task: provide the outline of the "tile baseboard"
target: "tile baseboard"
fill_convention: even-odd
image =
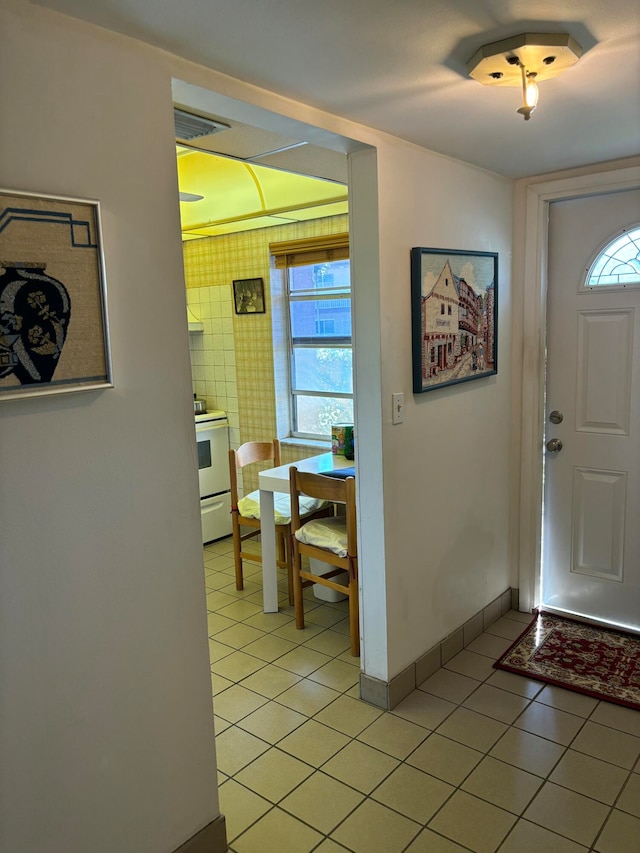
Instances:
[[[189,839],[177,848],[173,853],[225,853],[228,849],[225,817],[221,814]]]
[[[518,610],[519,589],[509,588],[472,617],[389,681],[385,681],[369,676],[365,673],[360,673],[360,699],[385,710],[391,710],[447,662],[472,642],[492,624],[512,609]]]

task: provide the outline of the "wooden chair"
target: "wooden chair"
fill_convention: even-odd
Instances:
[[[355,480],[352,476],[342,479],[316,474],[300,472],[293,465],[290,470],[291,518],[291,541],[293,556],[293,579],[296,625],[300,629],[304,628],[304,608],[303,589],[313,584],[320,584],[348,595],[349,608],[351,651],[352,656],[360,656],[359,630],[358,570],[355,497]],[[302,495],[345,505],[345,516],[327,519],[310,521],[300,517],[298,502]],[[321,575],[314,574],[311,570],[303,570],[301,557],[304,555],[335,567]],[[348,574],[348,587],[344,586],[331,579],[345,570]]]
[[[238,483],[237,472],[246,466],[260,462],[269,462],[271,467],[277,467],[281,465],[279,440],[275,439],[267,442],[250,441],[243,444],[236,450],[230,449],[229,454],[231,507],[236,587],[240,591],[244,588],[243,567],[243,560],[262,564],[261,554],[243,549],[243,542],[258,536],[261,531],[259,490],[252,492],[240,498],[238,492]],[[292,577],[292,554],[290,548],[290,501],[288,496],[276,496],[276,511],[280,510],[280,516],[286,518],[286,523],[276,523],[277,567],[287,570],[289,604],[294,605]],[[325,504],[320,505],[316,501],[313,505],[309,504],[306,518],[326,515],[333,510]],[[242,527],[249,529],[243,533]]]

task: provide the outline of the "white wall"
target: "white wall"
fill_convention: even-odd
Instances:
[[[386,681],[388,674],[388,640],[385,547],[384,503],[382,421],[382,342],[380,333],[381,321],[378,185],[378,163],[375,148],[352,154],[349,159],[350,253],[353,283],[352,296],[352,310],[354,353],[354,395],[356,431],[355,456],[358,473],[357,498],[357,514],[359,533],[359,581],[361,596],[361,666],[366,674]]]
[[[5,853],[162,853],[173,850],[218,815],[189,355],[175,169],[170,80],[147,49],[21,2],[7,1],[0,8],[0,186],[101,200],[115,389],[0,404],[0,849]]]
[[[384,136],[377,140],[377,153],[364,151],[351,156],[351,239],[354,270],[358,474],[364,638],[363,667],[366,674],[388,681],[511,586],[510,556],[511,410],[511,226],[513,182]],[[420,395],[412,394],[410,250],[413,246],[499,252],[499,367],[497,376]],[[391,425],[391,398],[396,391],[405,393],[404,424]],[[376,232],[379,246],[373,244],[371,234]]]
[[[511,236],[512,181],[409,146],[400,153],[381,145],[378,150],[379,163],[382,374],[382,423],[389,676],[393,676],[510,587],[509,542],[511,397]],[[498,375],[419,395],[412,395],[409,249],[415,246],[499,252]],[[399,391],[405,393],[405,423],[391,425],[391,394]]]
[[[116,389],[54,398],[0,404],[0,671],[4,702],[0,719],[0,851],[59,853],[168,852],[217,815],[190,381],[171,115],[171,76],[217,91],[227,103],[239,99],[375,147],[353,157],[354,206],[369,212],[354,224],[354,263],[360,291],[356,297],[356,342],[369,341],[357,363],[359,454],[366,672],[379,678],[390,678],[508,586],[510,241],[511,183],[137,44],[19,1],[5,0],[0,13],[0,186],[101,199]],[[500,371],[498,377],[412,398],[409,249],[416,245],[500,251]],[[406,423],[391,427],[391,392],[405,392]]]

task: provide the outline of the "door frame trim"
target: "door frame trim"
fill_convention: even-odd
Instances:
[[[521,236],[514,248],[514,280],[522,283],[519,313],[514,310],[514,365],[520,363],[520,434],[514,439],[515,476],[518,481],[519,508],[516,521],[518,528],[516,555],[520,610],[529,611],[539,603],[540,595],[543,484],[542,453],[544,432],[545,361],[547,308],[547,265],[549,204],[554,201],[612,192],[640,187],[640,159],[609,164],[596,171],[581,170],[572,174],[565,173],[517,181],[515,188],[515,216],[516,230]]]

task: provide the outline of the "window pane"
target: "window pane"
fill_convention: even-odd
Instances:
[[[351,329],[350,268],[349,260],[344,260],[289,267],[287,272],[290,322],[291,366],[290,375],[294,418],[293,433],[321,438],[330,438],[332,423],[353,422],[353,402],[335,394],[353,395]]]
[[[294,390],[347,393],[351,394],[353,390],[352,377],[352,348],[338,348],[330,347],[308,348],[294,347],[293,354],[293,371],[292,384]]]
[[[640,284],[640,228],[636,228],[618,237],[603,249],[592,265],[587,276],[586,283],[587,287],[634,285]]]
[[[291,319],[291,331],[293,339],[299,338],[322,337],[339,337],[351,339],[351,302],[350,298],[315,299],[295,300],[290,303]]]
[[[336,423],[353,423],[353,401],[348,399],[321,397],[309,397],[298,395],[294,397],[297,410],[297,432],[320,436],[330,436],[332,425]]]
[[[343,260],[306,266],[294,267],[289,268],[289,284],[291,292],[328,288],[339,288],[346,291],[350,291],[350,260]]]

